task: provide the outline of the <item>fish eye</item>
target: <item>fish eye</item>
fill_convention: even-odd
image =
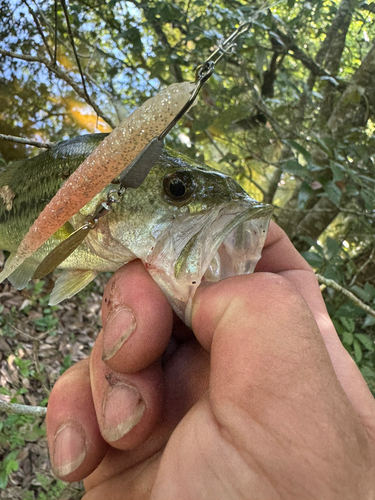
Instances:
[[[166,198],[170,201],[179,203],[183,202],[184,204],[189,201],[194,191],[194,182],[190,173],[185,171],[186,172],[175,172],[171,174],[166,175],[163,180],[164,196]]]

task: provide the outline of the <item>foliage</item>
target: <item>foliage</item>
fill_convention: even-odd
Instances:
[[[78,341],[72,331],[79,331],[82,338],[82,323],[78,323],[71,331],[62,332],[62,319],[72,308],[72,304],[67,304],[65,312],[63,307],[47,307],[49,296],[48,290],[51,286],[47,279],[31,283],[24,291],[9,293],[9,285],[0,285],[0,291],[2,303],[0,307],[0,377],[5,383],[0,389],[0,397],[12,403],[46,406],[51,385],[68,368],[77,361],[77,354],[81,349],[82,339]],[[49,470],[44,420],[31,416],[9,414],[0,412],[0,498],[9,498],[8,491],[12,491],[9,497],[23,500],[41,498],[52,500],[69,494],[69,498],[81,498],[82,488],[77,484],[70,486],[54,478]],[[87,303],[90,299],[90,290],[95,292],[96,311],[99,310],[100,297],[96,292],[104,287],[103,282],[91,284],[82,299]],[[30,461],[34,476],[29,479],[30,473],[25,472],[25,459]],[[15,485],[20,478],[20,483],[25,483],[25,489],[21,494]],[[97,314],[93,314],[95,321],[91,332],[98,332]],[[86,347],[82,355],[86,357],[92,345]],[[49,350],[42,350],[50,344]],[[51,324],[53,329],[48,329]]]
[[[1,433],[0,436],[0,444],[1,448],[5,448],[10,450],[0,462],[0,490],[6,488],[8,483],[8,479],[12,472],[18,470],[19,464],[18,459],[19,449],[23,449],[27,441],[33,441],[44,436],[45,432],[40,426],[40,419],[36,419],[32,416],[18,415],[8,415],[6,419],[0,422]],[[12,401],[17,400],[13,396]]]
[[[69,17],[87,88],[86,94],[74,55],[61,4],[57,1],[56,26],[54,1],[42,0],[35,4],[16,0],[0,3],[0,15],[3,23],[0,27],[0,132],[52,143],[82,133],[108,130],[151,95],[169,83],[194,79],[196,67],[207,58],[222,36],[228,35],[242,22],[253,19],[252,29],[240,38],[235,51],[225,56],[204,88],[200,100],[169,138],[170,144],[189,156],[200,158],[215,167],[233,175],[251,195],[275,206],[275,218],[315,270],[352,292],[368,305],[375,309],[375,203],[373,194],[375,185],[375,95],[373,89],[375,74],[375,16],[373,4],[354,0],[303,1],[287,0],[267,6],[243,0],[194,1],[78,0],[69,2]],[[373,393],[375,389],[375,320],[337,291],[324,289],[324,298],[341,340],[360,368]],[[0,140],[0,152],[6,162],[35,152],[31,147]],[[39,330],[53,332],[56,327],[56,312],[45,304],[43,315],[35,323]],[[13,311],[5,325],[0,313],[0,327],[10,335]],[[27,363],[19,366],[28,371]]]

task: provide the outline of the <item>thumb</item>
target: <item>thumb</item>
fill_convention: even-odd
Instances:
[[[325,346],[316,323],[304,299],[290,282],[283,277],[269,273],[258,273],[251,275],[234,277],[198,289],[193,308],[192,320],[193,330],[198,340],[206,349],[211,351],[212,370],[211,375],[212,390],[218,386],[221,392],[224,389],[233,397],[242,395],[255,387],[269,387],[279,393],[291,390],[289,384],[293,385],[295,391],[310,390],[305,385],[326,385],[328,379],[336,385],[336,378]]]
[[[333,485],[337,483],[348,486],[346,475],[357,464],[368,464],[371,453],[366,433],[358,416],[338,381],[324,343],[314,318],[302,296],[286,278],[269,273],[258,273],[251,275],[234,277],[199,289],[193,308],[192,323],[197,340],[211,353],[211,367],[209,393],[212,412],[223,433],[231,443],[243,451],[245,456],[256,461],[257,466],[269,471],[275,482],[291,476],[305,478],[327,477],[326,463],[336,463],[338,468],[330,472]]]

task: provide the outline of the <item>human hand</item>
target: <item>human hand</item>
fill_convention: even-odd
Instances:
[[[103,302],[103,327],[89,359],[73,366],[58,380],[51,394],[47,414],[47,431],[53,468],[58,476],[71,482],[85,478],[86,500],[136,500],[149,498],[166,500],[233,499],[359,500],[375,498],[375,402],[355,364],[341,344],[326,311],[314,274],[280,229],[272,223],[256,274],[232,278],[199,288],[194,301],[192,322],[194,334],[174,317],[166,299],[139,262],[128,264],[113,275],[105,291]]]

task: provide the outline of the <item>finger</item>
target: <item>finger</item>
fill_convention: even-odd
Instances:
[[[371,463],[371,453],[366,433],[337,380],[318,328],[303,298],[286,279],[267,273],[259,273],[254,275],[231,278],[199,290],[193,308],[193,328],[197,337],[211,352],[210,400],[214,414],[226,436],[234,446],[257,451],[256,466],[268,468],[271,484],[277,483],[278,479],[288,477],[309,477],[308,470],[318,473],[315,477],[333,478],[336,485],[340,485],[343,494],[352,479],[338,472],[352,470],[353,466],[368,480],[366,465]],[[327,474],[326,463],[335,463],[335,468]],[[314,484],[309,484],[301,493],[309,490],[314,491]],[[303,444],[303,461],[300,452],[301,440]],[[285,448],[291,452],[285,461]],[[316,491],[317,498],[325,496]]]
[[[275,222],[271,221],[264,246],[262,252],[262,256],[256,267],[256,271],[277,273],[288,270],[304,270],[311,271],[311,268],[303,257],[297,251],[286,234]]]
[[[160,363],[156,362],[141,371],[132,374],[116,372],[110,369],[102,359],[103,345],[103,331],[98,337],[90,357],[90,374],[92,393],[97,418],[101,433],[104,439],[114,447],[120,449],[130,449],[147,439],[156,426],[162,407],[163,383]]]
[[[278,274],[285,277],[292,283],[305,299],[317,322],[322,318],[327,319],[329,318],[320,290],[316,277],[312,269],[303,257],[297,251],[284,231],[271,220],[270,227],[262,253],[262,256],[255,269],[256,272],[270,272]],[[332,335],[337,338],[336,332],[330,328],[326,335]]]
[[[312,269],[302,256],[297,251],[284,231],[271,220],[270,227],[262,253],[262,256],[256,267],[256,272],[270,272],[278,274],[284,277],[290,281],[304,298],[308,305],[321,331],[323,338],[330,353],[337,349],[341,344],[329,316],[315,275]]]
[[[164,393],[162,414],[155,429],[151,436],[129,452],[124,452],[111,448],[99,466],[85,481],[86,491],[92,492],[93,498],[108,498],[104,493],[103,479],[117,478],[118,482],[114,483],[110,498],[143,498],[137,488],[139,481],[134,481],[134,477],[140,474],[137,464],[143,464],[142,469],[145,473],[141,482],[144,487],[153,482],[153,477],[149,467],[153,468],[155,463],[159,463],[158,458],[172,433],[181,420],[207,389],[209,373],[209,353],[200,346],[195,338],[182,343],[164,366]],[[118,486],[118,493],[114,493]],[[127,474],[122,474],[125,470]]]
[[[96,469],[106,453],[108,446],[102,437],[95,416],[95,410],[91,392],[88,360],[84,360],[69,368],[57,381],[51,393],[48,404],[46,420],[48,441],[52,466],[55,475],[67,481],[78,481],[89,475],[92,471]]]
[[[316,277],[312,269],[302,256],[297,251],[284,231],[271,220],[270,227],[262,253],[262,256],[255,269],[256,272],[270,272],[278,274],[285,277],[292,283],[305,299],[317,322],[321,322],[324,327],[322,333],[327,341],[333,336],[337,343],[338,339],[334,328],[325,328],[329,323],[329,317],[320,290]]]
[[[102,316],[104,334],[103,343],[103,357],[108,367],[115,371],[127,373],[136,372],[150,365],[160,357],[168,344],[172,329],[173,317],[172,310],[167,300],[159,288],[149,275],[140,261],[134,261],[123,267],[115,273],[106,287],[103,299]]]
[[[256,268],[257,272],[266,271],[276,273],[284,277],[293,284],[306,301],[317,323],[328,351],[336,374],[343,388],[362,420],[373,435],[375,441],[375,402],[360,371],[345,348],[343,347],[328,313],[315,275],[311,268],[294,247],[284,231],[272,222],[270,228],[262,254],[262,257]]]

